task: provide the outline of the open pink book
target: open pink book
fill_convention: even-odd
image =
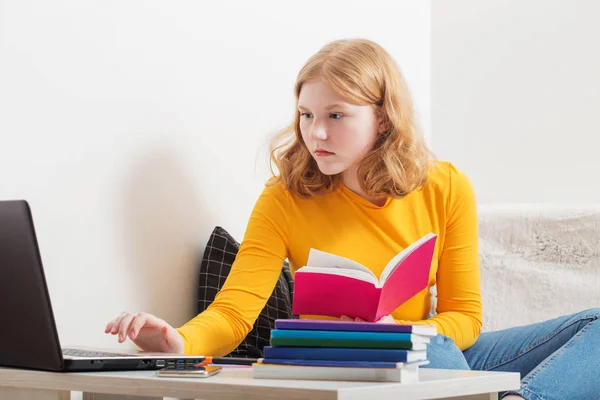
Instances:
[[[310,250],[307,265],[297,270],[294,279],[294,295],[292,309],[293,314],[330,316],[338,318],[343,315],[361,318],[369,322],[376,322],[382,317],[388,315],[399,306],[427,287],[434,249],[437,238],[437,234],[429,233],[400,252],[385,266],[379,279],[368,269],[362,265],[349,259],[314,249]]]

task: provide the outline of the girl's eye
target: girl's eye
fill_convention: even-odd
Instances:
[[[336,119],[341,119],[342,117],[342,115],[338,113],[331,113],[330,116],[331,118]],[[313,117],[312,114],[303,112],[300,113],[301,117],[311,118]]]

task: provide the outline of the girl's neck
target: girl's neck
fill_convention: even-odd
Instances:
[[[381,197],[375,198],[368,195],[361,187],[357,178],[356,173],[349,173],[349,171],[344,171],[342,174],[342,181],[345,186],[353,192],[357,194],[366,200],[379,207],[383,206],[386,202],[386,197]]]

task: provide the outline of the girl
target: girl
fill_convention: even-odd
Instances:
[[[533,399],[600,398],[597,363],[600,356],[600,310],[596,309],[529,326],[479,335],[482,322],[478,253],[478,225],[475,195],[469,179],[451,163],[435,161],[418,130],[407,86],[397,65],[385,50],[371,40],[336,40],[325,46],[307,61],[299,73],[295,87],[296,109],[293,123],[275,137],[271,149],[271,160],[279,172],[267,183],[251,214],[244,239],[226,282],[214,301],[207,310],[177,329],[153,315],[124,313],[106,325],[106,333],[118,334],[120,343],[128,337],[145,351],[225,355],[237,347],[249,331],[273,290],[285,258],[289,260],[292,272],[305,264],[311,247],[352,259],[368,267],[378,276],[389,259],[426,233],[434,231],[438,236],[428,287],[437,286],[436,315],[430,315],[431,297],[429,289],[422,291],[379,322],[416,323],[435,325],[440,333],[433,340],[428,353],[429,367],[520,372],[523,378],[521,390],[504,394],[504,399]]]

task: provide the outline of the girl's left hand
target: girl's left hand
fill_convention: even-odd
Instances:
[[[379,323],[383,323],[394,324],[396,323],[395,319],[391,316],[389,315],[387,315],[381,318],[381,319],[376,322]]]
[[[389,315],[386,315],[376,322],[379,323],[385,323],[392,324],[396,323],[393,317]],[[352,318],[344,315],[339,318],[343,321],[354,322],[367,322],[361,318]]]

